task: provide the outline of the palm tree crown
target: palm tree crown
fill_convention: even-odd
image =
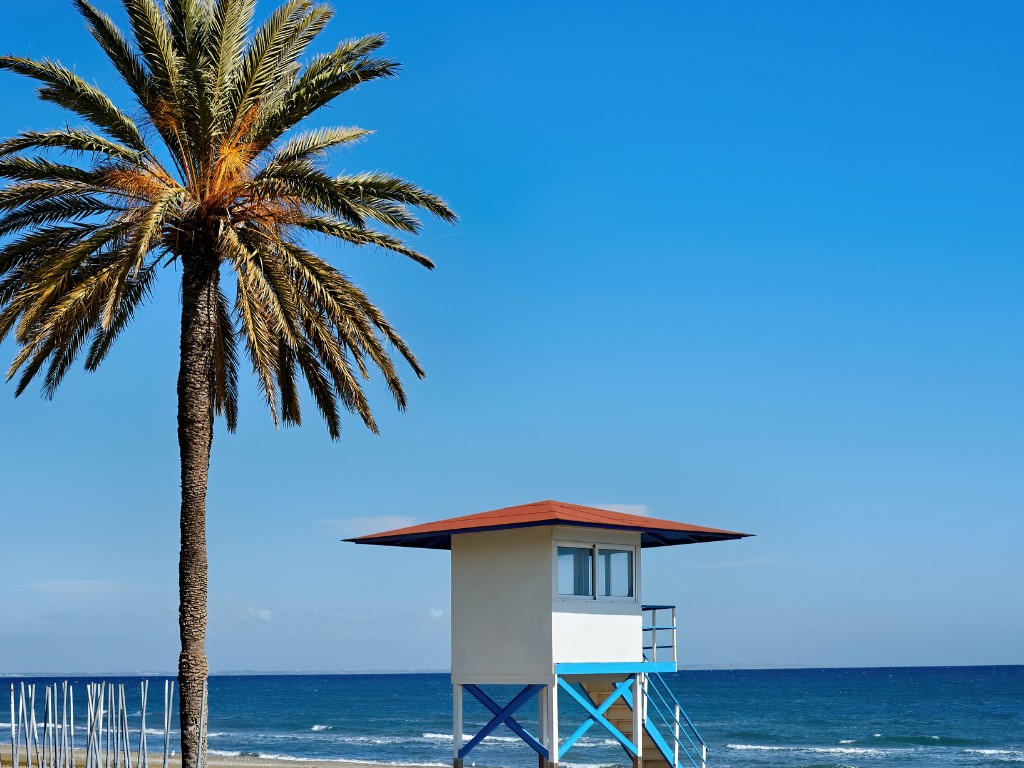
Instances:
[[[275,421],[301,423],[296,377],[303,377],[333,437],[339,435],[339,406],[358,414],[370,429],[376,429],[361,383],[372,366],[380,371],[399,407],[405,407],[405,393],[384,342],[389,342],[421,377],[423,372],[408,347],[364,293],[346,277],[303,245],[304,235],[315,233],[357,245],[376,245],[431,267],[431,261],[368,222],[415,234],[420,225],[411,208],[420,208],[452,223],[456,217],[441,199],[406,181],[383,173],[331,176],[321,168],[326,152],[367,135],[359,128],[328,128],[288,135],[294,126],[331,100],[363,82],[396,74],[396,62],[372,56],[385,41],[381,34],[346,41],[301,67],[299,60],[333,15],[330,7],[305,0],[289,0],[252,34],[255,0],[164,0],[124,0],[134,45],[88,0],[73,0],[91,33],[131,90],[140,108],[129,116],[99,90],[57,62],[4,56],[0,67],[40,81],[39,96],[80,116],[90,127],[25,132],[0,144],[0,177],[14,182],[0,192],[0,235],[13,236],[0,252],[0,341],[13,331],[20,348],[7,377],[19,375],[18,395],[45,369],[43,392],[50,397],[79,353],[88,345],[85,367],[94,370],[152,289],[162,265],[207,253],[233,270],[233,305],[218,286],[215,305],[216,408],[232,431],[236,425],[238,346],[243,343]],[[89,160],[72,166],[46,157],[53,149]]]

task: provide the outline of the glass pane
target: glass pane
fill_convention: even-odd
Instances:
[[[558,547],[557,553],[557,565],[558,595],[592,596],[593,550],[589,548]]]
[[[598,554],[598,581],[600,589],[599,596],[620,597],[633,597],[634,593],[633,578],[633,550],[605,549],[601,548]]]

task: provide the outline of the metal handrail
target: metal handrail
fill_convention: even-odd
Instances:
[[[671,650],[671,656],[670,661],[675,662],[677,658],[677,642],[676,607],[672,605],[659,605],[649,604],[641,606],[642,612],[650,615],[650,620],[642,625],[642,651],[652,650],[650,661],[659,661],[657,649]],[[658,632],[669,632],[671,637],[671,645],[658,644]],[[669,624],[659,623],[658,618],[658,611],[671,611],[671,619]],[[650,632],[650,644],[646,644],[647,632]]]
[[[658,673],[647,673],[644,677],[645,700],[654,706],[654,711],[664,726],[670,730],[674,741],[673,758],[674,768],[679,766],[679,751],[681,750],[695,768],[706,768],[708,748],[703,738],[690,719],[667,683]],[[649,621],[645,620],[642,629],[644,636],[642,654],[645,660],[655,662],[665,660],[657,658],[659,649],[671,651],[671,661],[676,663],[678,654],[676,607],[671,605],[652,605],[642,605],[642,612],[651,614]],[[671,611],[671,624],[658,623],[658,611]],[[671,645],[659,644],[658,632],[671,632]],[[650,632],[650,644],[646,643],[646,632]],[[650,688],[657,694],[656,698],[650,695]],[[689,747],[680,737],[680,730]]]
[[[707,746],[699,732],[692,723],[671,691],[663,679],[655,673],[654,677],[668,693],[676,710],[682,715],[691,730],[701,745],[706,750]],[[667,727],[669,725],[668,718],[661,710],[656,701],[648,695],[648,701],[655,704],[655,710],[663,719]],[[659,687],[656,685],[651,686],[667,709],[669,704]],[[690,736],[686,729],[683,729],[683,734],[695,752],[701,751]],[[675,740],[682,746],[682,742],[674,735]],[[679,720],[674,717],[674,722],[681,724]]]

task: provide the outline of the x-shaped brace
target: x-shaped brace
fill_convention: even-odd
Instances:
[[[537,693],[544,689],[545,685],[539,684],[527,685],[503,708],[497,704],[475,684],[464,684],[462,689],[468,692],[495,716],[476,735],[459,750],[458,757],[463,758],[485,738],[502,724],[506,725],[535,751],[543,757],[548,759],[548,750],[541,744],[511,716]]]
[[[578,692],[573,685],[569,683],[563,678],[559,677],[558,684],[564,690],[587,712],[589,716],[558,750],[559,762],[567,750],[591,727],[596,723],[602,725],[626,750],[632,756],[638,756],[638,748],[616,728],[603,714],[621,697],[632,707],[632,698],[630,689],[634,683],[632,677],[615,685],[615,689],[600,706],[596,706],[591,698]]]

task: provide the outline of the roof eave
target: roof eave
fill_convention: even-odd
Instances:
[[[641,533],[641,547],[648,548],[738,539],[753,536],[745,533],[717,530],[712,530],[640,529],[620,525],[569,521],[554,519],[489,526],[483,526],[450,531],[418,532],[403,533],[399,531],[345,539],[342,541],[359,544],[437,549],[451,549],[451,536],[463,534],[520,528],[556,525],[614,530],[635,531]]]

